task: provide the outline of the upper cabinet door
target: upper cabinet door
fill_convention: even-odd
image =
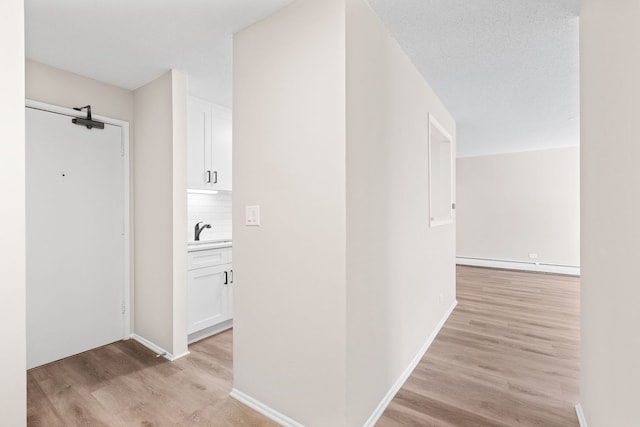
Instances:
[[[215,188],[221,190],[231,191],[232,187],[232,124],[231,111],[215,106],[212,109],[212,154],[213,168],[217,175],[217,182]]]
[[[209,176],[212,169],[211,142],[211,107],[204,102],[193,98],[189,98],[187,119],[188,121],[188,188],[193,189],[212,189],[211,183],[206,181],[212,181]]]
[[[188,106],[188,189],[208,190],[218,190],[231,191],[231,168],[232,138],[231,111],[222,107],[194,98],[190,98]]]

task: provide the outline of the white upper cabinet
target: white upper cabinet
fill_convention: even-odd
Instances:
[[[188,189],[209,190],[218,190],[231,191],[232,131],[231,111],[227,109],[190,96],[188,106]]]
[[[212,155],[213,169],[217,176],[217,189],[231,191],[232,187],[232,115],[230,110],[217,106],[212,106]]]
[[[193,98],[189,98],[187,119],[188,125],[188,187],[191,189],[211,189],[210,183],[207,183],[207,171],[211,171],[212,167],[211,148],[211,108],[205,103]]]

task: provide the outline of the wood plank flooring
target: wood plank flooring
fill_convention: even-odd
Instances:
[[[572,277],[464,267],[458,267],[458,305],[423,359],[377,423],[379,427],[412,426],[547,426],[578,426],[573,406],[578,401],[579,351],[579,279]],[[28,371],[28,423],[29,427],[118,426],[277,426],[272,422],[228,396],[232,386],[232,332],[228,331],[190,346],[191,355],[172,363],[155,357],[154,353],[132,340],[116,343]]]
[[[191,354],[174,362],[156,358],[154,353],[132,340],[115,343],[28,371],[28,404],[27,423],[29,427],[116,426],[244,426],[269,427],[278,425],[228,396],[232,386],[232,331],[227,331],[189,346]]]
[[[579,426],[574,407],[579,400],[579,279],[575,277],[477,268],[459,266],[457,272],[458,305],[422,360],[377,423],[377,427],[414,426],[482,426],[502,427],[525,426]]]

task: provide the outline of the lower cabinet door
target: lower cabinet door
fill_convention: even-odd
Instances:
[[[233,317],[233,273],[232,264],[229,264],[230,274],[230,286],[227,287],[226,292],[226,299],[227,309],[226,316],[227,320],[232,319]]]
[[[203,268],[188,271],[188,333],[193,333],[222,322],[228,319],[228,295],[230,284],[230,268],[228,264]]]

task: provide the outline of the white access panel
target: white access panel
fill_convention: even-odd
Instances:
[[[72,124],[69,116],[26,107],[26,175],[27,326],[27,368],[31,368],[122,339],[125,325],[124,310],[125,269],[124,205],[124,166],[122,127],[106,124],[104,130],[92,129]]]

